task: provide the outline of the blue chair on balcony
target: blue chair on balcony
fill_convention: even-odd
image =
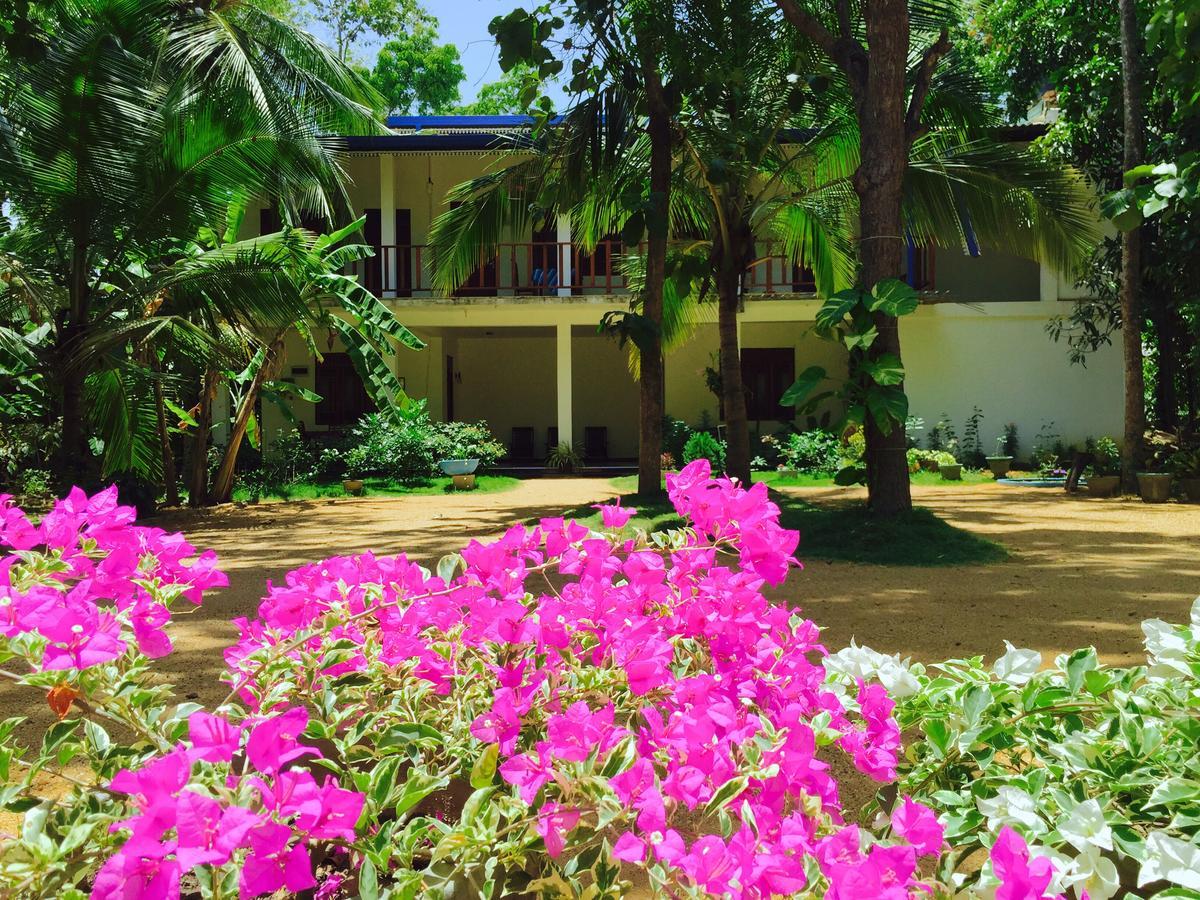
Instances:
[[[533,271],[531,280],[533,286],[538,293],[543,293],[547,290],[557,289],[558,285],[558,270],[555,268],[537,268]]]

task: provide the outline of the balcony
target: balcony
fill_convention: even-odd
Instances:
[[[625,248],[620,239],[600,242],[590,254],[570,242],[517,242],[500,244],[492,257],[482,258],[467,282],[449,296],[457,298],[510,297],[599,296],[625,294],[629,288],[618,261]],[[368,290],[384,298],[440,298],[448,295],[433,288],[428,245],[388,245],[376,247],[376,257],[356,262],[350,269]],[[759,242],[759,255],[747,268],[745,293],[765,297],[814,295],[816,288],[811,272],[793,265],[784,254],[780,242]]]

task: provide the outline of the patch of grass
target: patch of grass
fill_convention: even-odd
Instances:
[[[797,555],[800,560],[832,560],[879,565],[935,567],[996,563],[1008,559],[1008,552],[1002,545],[945,522],[928,509],[918,508],[907,514],[883,519],[872,516],[860,502],[816,504],[772,491],[772,499],[781,508],[781,525],[800,532],[801,540]],[[653,532],[680,527],[685,524],[665,497],[630,494],[621,497],[622,505],[635,507],[639,511],[628,526]],[[564,515],[591,526],[600,526],[600,513],[590,504],[566,511]]]
[[[513,489],[520,483],[520,479],[508,476],[478,475],[474,491],[456,492],[450,477],[436,477],[414,484],[407,484],[384,478],[364,478],[363,496],[424,495],[463,493],[496,493]],[[348,496],[340,482],[326,484],[298,483],[264,495],[264,500],[307,500]],[[245,502],[250,499],[249,492],[242,488],[234,488],[233,501]]]
[[[778,471],[752,472],[751,477],[753,482],[764,482],[773,487],[838,487],[835,483],[832,475],[823,474],[799,473],[794,477],[786,478]],[[910,483],[916,485],[952,487],[994,482],[993,476],[987,471],[963,470],[961,481],[947,481],[936,472],[920,471],[910,475]],[[634,491],[637,486],[637,475],[627,475],[610,479],[610,484],[617,489],[623,491]]]

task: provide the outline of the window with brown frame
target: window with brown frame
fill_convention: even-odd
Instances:
[[[794,409],[779,405],[779,399],[795,379],[795,352],[793,348],[744,348],[741,353],[742,371],[748,419],[787,421],[794,417]]]
[[[352,425],[368,413],[376,410],[348,354],[342,353],[328,353],[316,364],[314,390],[322,398],[315,408],[315,421],[318,426],[339,427]]]

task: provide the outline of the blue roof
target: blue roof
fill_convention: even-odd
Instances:
[[[409,128],[413,129],[434,128],[514,128],[533,125],[534,117],[522,115],[390,115],[385,122],[389,128]]]

